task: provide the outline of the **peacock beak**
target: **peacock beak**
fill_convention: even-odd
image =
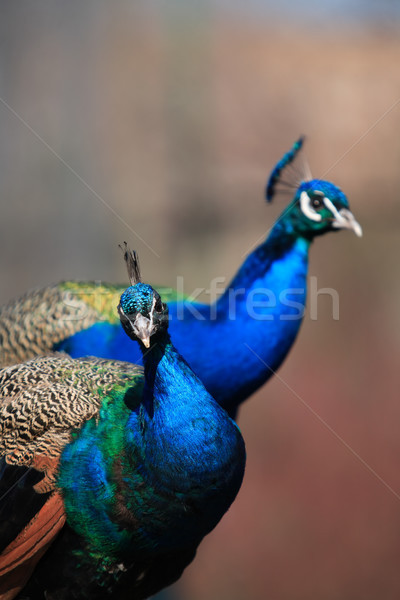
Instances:
[[[135,321],[133,325],[133,330],[136,336],[143,344],[146,348],[150,348],[150,337],[154,331],[154,327],[152,321],[139,313],[136,317]]]
[[[332,227],[339,229],[348,229],[353,230],[358,237],[362,237],[362,229],[360,225],[356,220],[354,216],[350,210],[343,208],[335,212],[335,218],[332,223]]]
[[[142,340],[143,345],[148,349],[150,346],[150,338],[148,337],[144,337]]]
[[[130,337],[134,337],[140,340],[146,348],[150,348],[150,336],[154,333],[155,329],[153,322],[139,313],[136,316],[134,320],[124,312],[120,304],[117,307],[121,322],[126,332]]]

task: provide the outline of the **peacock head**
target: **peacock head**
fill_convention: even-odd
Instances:
[[[294,196],[291,202],[282,215],[280,219],[288,229],[309,239],[330,231],[337,231],[341,229],[352,229],[358,237],[362,237],[362,229],[350,210],[347,198],[340,188],[327,181],[303,177],[305,165],[301,171],[294,167],[294,160],[300,156],[300,152],[305,138],[300,138],[278,163],[270,176],[266,190],[266,197],[268,202],[272,201],[274,195],[280,191],[294,191]],[[281,177],[284,170],[290,177],[285,180]]]
[[[120,298],[120,302],[118,306],[118,311],[121,323],[128,336],[142,343],[146,348],[150,348],[150,339],[158,333],[167,331],[168,327],[168,308],[166,304],[162,302],[160,295],[151,286],[140,281],[140,271],[137,253],[129,250],[125,241],[123,250],[126,263],[131,284],[123,293]]]

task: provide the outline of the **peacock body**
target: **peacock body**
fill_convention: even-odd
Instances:
[[[62,355],[41,357],[0,370],[0,599],[9,600],[17,595],[33,600],[100,599],[111,597],[137,599],[146,598],[176,580],[193,557],[202,538],[215,527],[235,498],[243,479],[245,460],[244,442],[237,426],[210,395],[172,344],[168,332],[167,308],[154,289],[136,281],[122,295],[118,310],[127,338],[137,339],[143,353],[144,373],[137,365],[95,358],[75,359]]]

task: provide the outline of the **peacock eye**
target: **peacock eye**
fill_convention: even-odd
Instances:
[[[312,208],[317,209],[321,208],[323,206],[323,202],[321,198],[315,196],[311,198],[311,204]]]

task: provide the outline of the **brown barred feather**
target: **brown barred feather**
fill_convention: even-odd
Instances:
[[[119,323],[117,308],[120,296],[126,286],[122,286],[92,282],[62,282],[45,288],[31,290],[19,298],[0,308],[0,368],[9,365],[29,360],[34,357],[50,353],[55,344],[86,328],[105,319],[113,323]]]
[[[47,475],[40,483],[40,491],[47,491],[52,489],[58,459],[64,446],[71,440],[71,431],[81,426],[86,421],[97,415],[104,395],[118,384],[124,385],[142,373],[141,368],[134,364],[93,358],[73,359],[61,354],[53,354],[9,367],[0,370],[0,456],[5,457],[7,463],[23,466],[34,466]]]
[[[0,309],[0,367],[28,360],[36,356],[49,353],[55,343],[99,321],[99,312],[80,299],[78,295],[56,286],[52,286],[44,289],[31,291]]]

